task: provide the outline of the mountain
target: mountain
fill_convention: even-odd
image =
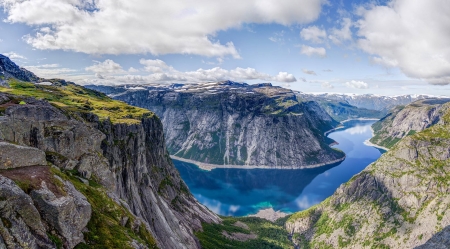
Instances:
[[[388,111],[396,106],[402,105],[406,105],[417,100],[433,97],[428,95],[411,95],[389,96],[382,96],[370,94],[365,94],[361,95],[351,94],[353,95],[341,94],[325,93],[323,94],[314,94],[314,98],[319,98],[347,103],[358,108],[362,108],[370,110],[375,110],[383,112],[386,114]]]
[[[431,99],[419,100],[405,106],[399,106],[395,108],[385,117],[372,125],[374,132],[374,136],[369,140],[374,144],[388,148],[392,147],[396,143],[402,138],[408,135],[411,135],[421,131],[433,125],[443,122],[442,117],[446,113],[449,106],[445,103],[450,102],[450,99],[441,98],[439,99]]]
[[[381,118],[385,116],[385,112],[383,111],[363,108],[359,108],[348,103],[348,101],[343,99],[341,100],[337,100],[333,97],[329,98],[326,97],[330,95],[321,95],[307,94],[299,92],[298,91],[297,96],[301,99],[317,102],[320,106],[323,109],[334,119],[340,122],[346,120],[350,119],[365,118],[373,118],[377,119]]]
[[[343,160],[345,155],[341,152],[333,149],[328,145],[335,142],[324,136],[324,132],[334,128],[338,125],[315,101],[299,101],[294,92],[290,90],[273,86],[269,83],[252,85],[227,81],[222,82],[202,84],[145,85],[127,86],[85,86],[111,95],[113,99],[121,100],[129,104],[145,108],[153,111],[161,118],[169,152],[179,159],[194,160],[214,167],[242,165],[246,167],[294,168],[314,167],[336,162]]]
[[[12,78],[18,79],[18,80],[31,82],[32,81],[36,82],[42,79],[39,78],[31,72],[25,69],[19,67],[7,57],[3,55],[0,54],[0,86],[5,84],[6,83],[5,79]]]
[[[222,222],[219,217],[197,202],[181,179],[166,150],[162,124],[159,118],[150,111],[130,106],[122,102],[113,100],[101,93],[58,79],[44,80],[19,67],[5,57],[1,57],[0,63],[3,85],[0,90],[0,248],[200,248],[200,244],[194,233],[202,229],[202,224]]]
[[[414,103],[397,112],[393,120],[397,120],[401,117],[406,118],[402,121],[407,128],[411,124],[416,133],[402,138],[377,160],[346,183],[341,185],[332,196],[321,203],[307,210],[293,214],[286,222],[285,226],[296,244],[302,248],[416,248],[448,248],[448,241],[450,221],[450,124],[450,104],[442,100],[423,100]],[[431,118],[429,127],[420,126],[425,117]],[[440,112],[438,121],[434,117]],[[391,129],[397,129],[394,124]]]

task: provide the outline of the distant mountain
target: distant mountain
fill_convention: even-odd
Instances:
[[[381,111],[386,113],[392,108],[399,105],[406,105],[417,100],[429,98],[434,96],[424,95],[412,95],[390,96],[382,96],[370,94],[357,95],[355,94],[349,95],[343,94],[326,93],[322,94],[314,94],[313,97],[319,98],[337,101],[343,102],[359,108],[365,108],[365,109]],[[311,93],[306,95],[312,95]]]
[[[332,140],[324,136],[324,132],[335,127],[340,123],[334,121],[315,101],[299,101],[294,92],[290,90],[273,86],[269,83],[252,85],[227,81],[214,83],[200,84],[146,85],[124,86],[85,86],[109,94],[113,98],[127,103],[154,111],[163,121],[168,150],[171,154],[183,159],[187,159],[216,166],[239,165],[250,167],[296,168],[311,167],[338,161],[344,159],[344,154],[329,147]]]
[[[363,118],[382,118],[386,113],[383,111],[376,110],[363,108],[359,108],[355,106],[350,104],[345,100],[337,100],[333,97],[328,98],[327,96],[301,93],[297,93],[297,96],[301,99],[317,102],[332,118],[340,122],[346,120],[350,119]]]

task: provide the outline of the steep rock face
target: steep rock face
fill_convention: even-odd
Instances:
[[[108,160],[110,168],[115,173],[116,181],[116,192],[119,197],[126,201],[133,213],[147,221],[152,231],[162,248],[199,248],[193,231],[201,229],[201,222],[219,222],[219,218],[205,207],[198,203],[190,193],[185,184],[181,179],[170,158],[165,147],[162,125],[158,118],[155,116],[151,118],[143,119],[141,124],[130,125],[122,124],[112,124],[108,121],[99,124],[99,129],[107,135],[102,144],[103,153]]]
[[[292,234],[296,244],[316,248],[412,248],[423,244],[444,228],[450,225],[450,166],[450,132],[449,117],[450,113],[447,109],[442,122],[414,135],[403,138],[401,141],[379,159],[339,188],[332,196],[320,204],[305,211],[294,214],[286,223],[286,229]],[[434,239],[430,239],[429,244],[433,243],[434,248],[439,248],[436,243],[447,243],[438,236]]]
[[[12,142],[16,144],[4,143],[8,148],[23,149],[23,151],[10,153],[16,162],[25,150],[40,152],[39,163],[42,159],[42,155],[46,155],[46,160],[62,169],[79,172],[82,177],[99,182],[109,190],[110,197],[121,206],[128,208],[143,224],[152,234],[161,248],[200,248],[193,231],[201,229],[201,222],[220,222],[219,218],[205,207],[198,203],[189,191],[175,169],[165,147],[161,121],[155,116],[148,116],[137,122],[128,123],[113,123],[108,120],[101,120],[95,115],[89,113],[67,112],[54,107],[47,102],[28,98],[24,100],[25,105],[14,104],[15,96],[0,93],[3,105],[7,104],[4,116],[0,116],[0,140]],[[64,181],[66,197],[62,197],[52,191],[47,189],[45,183],[30,193],[40,214],[37,219],[57,230],[65,240],[65,247],[72,248],[83,240],[82,230],[89,220],[88,207],[85,197],[78,192],[73,192],[73,186]],[[134,241],[134,248],[145,248],[140,242]],[[124,226],[129,218],[124,217]],[[47,238],[44,231],[43,243]]]
[[[419,132],[431,126],[442,122],[442,117],[450,107],[450,105],[445,103],[450,102],[450,99],[428,99],[424,100],[420,100],[412,103],[406,106],[400,106],[395,108],[385,117],[372,125],[374,132],[374,137],[370,139],[372,143],[389,148],[391,147],[403,137]]]
[[[328,147],[332,141],[323,136],[323,132],[335,127],[337,123],[314,102],[299,102],[292,91],[267,84],[255,85],[251,86],[232,82],[223,82],[201,85],[178,85],[166,88],[157,86],[153,87],[127,89],[123,87],[120,94],[118,88],[90,86],[91,88],[114,93],[113,98],[154,111],[162,120],[169,152],[173,155],[183,158],[216,165],[241,165],[298,168],[327,163],[341,159],[345,155]]]

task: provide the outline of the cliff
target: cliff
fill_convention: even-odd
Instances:
[[[2,66],[4,86],[0,88],[0,248],[110,248],[199,248],[200,245],[193,232],[201,230],[201,222],[212,223],[221,222],[218,217],[195,200],[175,169],[167,152],[161,122],[157,116],[147,110],[133,107],[111,99],[102,94],[62,80],[45,80],[51,84],[38,84],[44,80],[35,77],[39,82],[24,82],[14,76],[32,74],[16,66],[14,71]]]
[[[450,165],[450,110],[443,105],[440,121],[421,131],[403,138],[386,153],[360,173],[356,175],[348,182],[340,186],[334,194],[323,202],[307,210],[294,214],[287,220],[285,227],[292,236],[295,243],[303,248],[412,248],[423,245],[418,248],[444,248],[448,241],[443,236],[447,235],[450,222],[450,183],[449,179]],[[422,115],[416,116],[417,121],[422,121]]]
[[[406,136],[414,134],[423,130],[431,126],[442,122],[442,117],[450,106],[448,103],[450,99],[440,98],[442,99],[429,99],[417,101],[405,106],[399,106],[395,108],[386,116],[372,125],[374,131],[374,135],[370,140],[370,142],[383,147],[390,148],[401,139]]]
[[[343,159],[344,154],[329,147],[333,141],[324,136],[324,132],[339,125],[313,101],[299,101],[292,91],[268,84],[250,85],[226,81],[217,83],[163,86],[159,85],[130,86],[126,87],[89,86],[87,87],[109,93],[115,99],[124,101],[129,104],[145,108],[154,111],[161,119],[163,124],[167,147],[171,155],[181,158],[219,166],[236,165],[244,165],[248,167],[299,168],[316,166],[338,161]]]

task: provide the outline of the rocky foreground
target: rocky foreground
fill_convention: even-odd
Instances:
[[[121,102],[112,100],[104,95],[61,80],[46,80],[35,77],[28,77],[31,73],[19,68],[5,57],[0,57],[0,77],[4,83],[0,91],[0,248],[88,248],[200,248],[200,244],[194,233],[202,228],[202,222],[217,223],[221,220],[205,207],[197,202],[181,179],[166,150],[161,120],[152,113],[146,110],[129,106]],[[29,83],[23,80],[36,80]]]

